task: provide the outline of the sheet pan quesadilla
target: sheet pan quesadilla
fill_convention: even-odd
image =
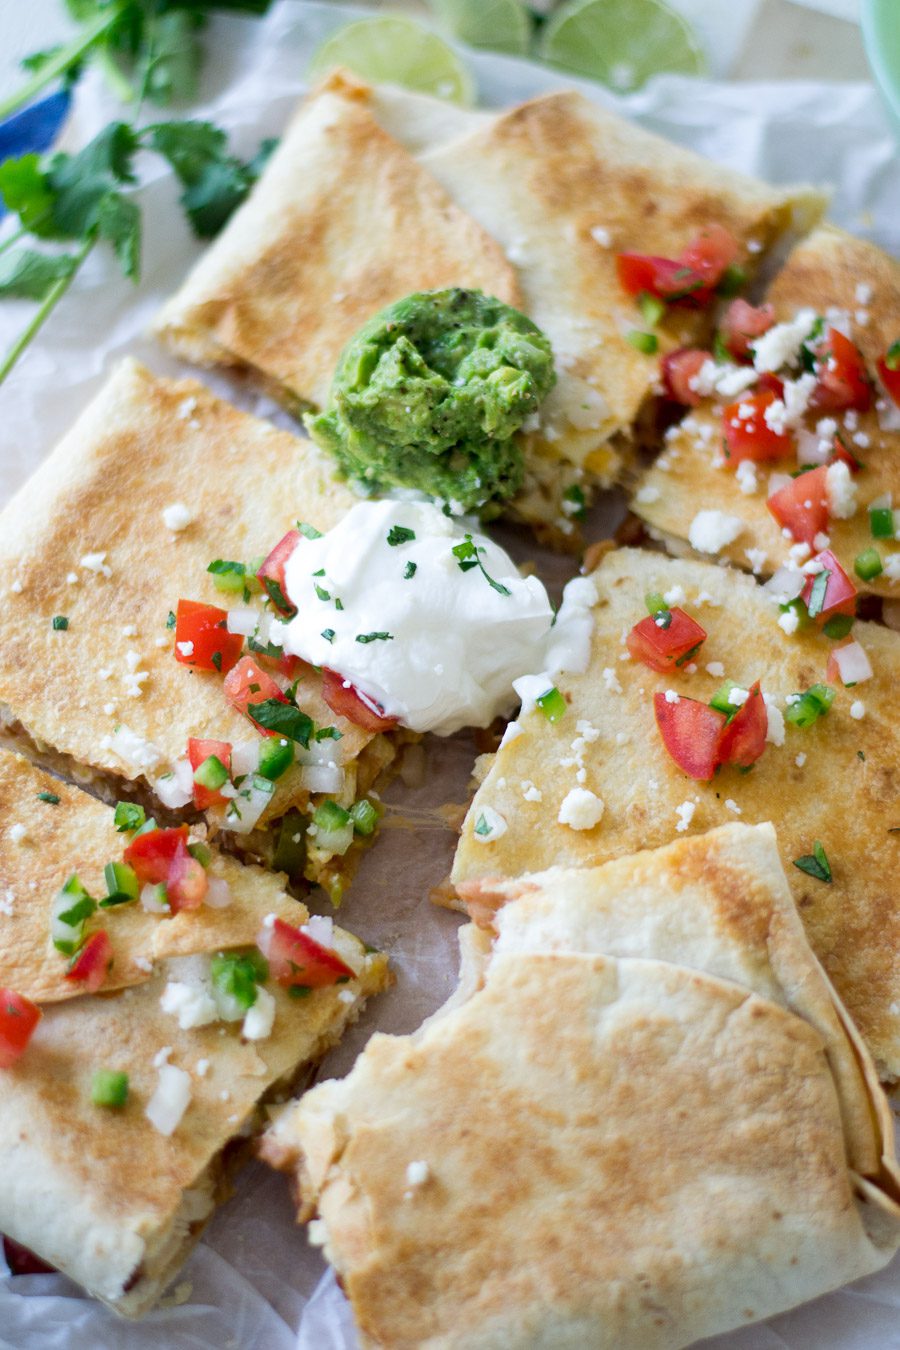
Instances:
[[[326,677],[269,645],[265,630],[279,593],[277,556],[265,574],[271,594],[262,594],[251,561],[279,551],[297,521],[326,530],[343,516],[357,498],[334,480],[315,447],[225,404],[194,381],[166,381],[127,361],[0,517],[0,558],[8,584],[0,624],[0,718],[5,742],[115,801],[128,783],[151,812],[192,809],[243,853],[325,886],[337,898],[363,836],[357,830],[309,835],[310,816],[325,800],[340,804],[342,813],[370,790],[408,732],[368,730],[331,709],[325,699]],[[271,736],[243,710],[261,702],[279,714]]]
[[[322,1084],[278,1118],[263,1143],[264,1157],[295,1175],[312,1241],[324,1247],[353,1305],[362,1345],[396,1347],[590,1346],[670,1350],[791,1307],[887,1263],[900,1240],[900,1182],[890,1143],[890,1116],[868,1055],[854,1044],[847,1017],[807,945],[781,870],[771,827],[733,826],[593,869],[560,869],[502,884],[481,916],[499,932],[492,952],[466,939],[482,980],[410,1037],[375,1036],[346,1080]]]
[[[592,576],[597,595],[589,664],[584,674],[559,679],[565,711],[553,721],[537,706],[512,723],[496,756],[481,764],[483,780],[466,819],[452,872],[457,888],[481,877],[513,877],[557,865],[589,866],[738,818],[747,823],[778,820],[780,853],[811,944],[887,1079],[900,1076],[900,911],[893,885],[899,836],[895,777],[900,747],[893,709],[900,636],[876,624],[857,622],[851,639],[832,643],[813,623],[789,635],[779,625],[780,607],[751,577],[716,566],[625,549],[609,553]],[[846,647],[859,668],[846,674],[849,689],[830,663]],[[660,640],[641,649],[632,633],[647,619]],[[661,672],[630,656],[629,641],[639,656],[661,652],[669,663]],[[682,653],[662,647],[669,633],[689,636]]]
[[[682,353],[668,387],[697,404],[670,432],[660,458],[641,477],[631,505],[651,533],[675,553],[711,551],[763,576],[827,544],[858,588],[885,596],[897,596],[900,582],[900,516],[894,513],[900,497],[900,346],[890,356],[900,334],[900,265],[873,245],[825,225],[796,247],[768,290],[764,308],[735,310],[732,322],[726,314],[718,359],[695,352]],[[707,539],[696,522],[699,509],[718,513],[720,537]]]
[[[143,912],[141,899],[95,910],[70,961],[50,944],[54,894],[79,865],[78,877],[99,895],[106,860],[121,854],[124,839],[153,839],[153,834],[117,835],[110,807],[0,751],[0,795],[4,820],[0,861],[0,1230],[79,1282],[119,1313],[135,1317],[148,1310],[181,1265],[219,1201],[226,1199],[235,1173],[265,1121],[263,1104],[300,1087],[310,1069],[388,980],[386,959],[326,920],[310,919],[303,904],[284,895],[280,877],[215,856],[209,859],[210,891],[203,906],[168,915]],[[81,969],[101,930],[111,936],[98,981]],[[297,968],[288,975],[284,955],[289,936]],[[80,979],[48,979],[52,963]],[[267,965],[254,944],[266,932]],[[211,909],[213,877],[219,885],[218,908]]]

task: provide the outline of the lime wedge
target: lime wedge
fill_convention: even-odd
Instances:
[[[452,49],[440,38],[428,29],[409,19],[397,17],[375,17],[350,24],[331,35],[313,56],[308,73],[311,78],[319,78],[337,66],[347,67],[362,78],[375,83],[388,82],[462,104],[474,102],[475,87],[471,76]]]
[[[454,37],[468,45],[511,54],[527,54],[530,48],[533,28],[532,16],[520,0],[428,0],[429,6]]]
[[[544,29],[539,48],[541,58],[554,65],[600,81],[618,92],[628,92],[638,88],[653,75],[666,72],[694,75],[704,74],[706,67],[705,57],[691,28],[682,17],[661,0],[568,0],[554,13]]]

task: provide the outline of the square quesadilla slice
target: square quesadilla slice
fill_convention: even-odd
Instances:
[[[805,940],[781,869],[772,829],[733,826],[592,869],[560,869],[499,884],[480,917],[498,934],[492,951],[472,942],[481,977],[411,1037],[374,1036],[346,1080],[322,1084],[279,1116],[262,1145],[265,1158],[295,1175],[312,1241],[323,1247],[352,1303],[362,1344],[439,1348],[586,1344],[611,1350],[671,1350],[793,1306],[887,1263],[900,1241],[900,1178],[892,1155],[890,1115],[871,1063]]]
[[[900,264],[872,244],[824,225],[796,247],[766,294],[774,327],[760,337],[755,365],[713,360],[693,378],[706,395],[668,434],[663,452],[641,478],[631,504],[652,535],[675,553],[710,551],[765,576],[787,563],[828,546],[859,589],[888,597],[900,595],[900,409],[883,382],[894,374],[883,366],[900,335]],[[729,417],[747,429],[738,442],[726,447]],[[697,519],[699,511],[715,513],[719,529],[711,535]],[[824,354],[831,329],[838,329],[837,355]],[[823,350],[825,385],[821,384],[813,352]],[[806,470],[793,487],[788,476]],[[900,374],[893,388],[900,401]]]
[[[274,610],[269,597],[217,590],[209,564],[240,567],[266,555],[298,520],[328,530],[356,499],[334,479],[315,447],[227,405],[194,381],[165,381],[126,361],[0,517],[0,564],[9,583],[0,620],[0,724],[5,742],[113,800],[135,791],[153,814],[211,801],[198,815],[240,851],[327,887],[336,900],[359,847],[352,834],[330,848],[308,833],[310,814],[325,796],[346,807],[365,795],[394,756],[402,731],[373,733],[333,712],[323,697],[323,675],[297,662],[288,677],[266,654],[265,623]],[[281,742],[290,763],[276,780],[257,774],[263,734],[225,695],[222,669],[185,664],[200,657],[174,626],[181,599],[214,607],[232,659],[244,642],[248,689],[291,688],[300,740]],[[218,755],[232,755],[231,776],[242,783],[204,797],[194,791],[191,741],[219,742]]]
[[[134,1317],[148,1310],[185,1260],[218,1202],[228,1197],[233,1177],[265,1120],[265,1103],[299,1088],[315,1063],[388,980],[386,959],[326,920],[310,920],[304,904],[285,895],[278,876],[213,855],[208,871],[228,886],[227,907],[184,910],[170,917],[142,912],[139,901],[96,912],[84,935],[86,952],[99,917],[111,938],[111,966],[99,993],[53,976],[53,963],[65,972],[67,960],[49,944],[52,897],[77,864],[83,883],[99,888],[106,860],[121,856],[124,838],[113,827],[113,811],[78,789],[59,782],[6,752],[0,752],[0,794],[4,823],[0,844],[0,1168],[0,1231],[41,1256],[120,1313]],[[328,984],[309,976],[315,987],[282,988],[272,952],[270,973],[246,955],[266,928],[309,934],[335,965]],[[10,1063],[7,1017],[11,990],[36,1002],[43,1014],[20,1057]],[[250,1002],[240,978],[250,968],[255,982]]]
[[[852,633],[873,674],[853,689],[826,680],[832,644],[813,624],[788,636],[779,625],[779,605],[749,576],[708,564],[623,548],[607,554],[591,578],[596,591],[590,652],[585,673],[558,678],[567,711],[553,723],[535,706],[512,723],[498,752],[480,765],[482,781],[464,824],[452,875],[458,887],[481,877],[513,877],[557,865],[589,866],[732,820],[776,822],[781,855],[811,944],[886,1077],[900,1077],[900,911],[893,885],[900,818],[894,781],[900,750],[892,693],[900,665],[900,635],[876,624],[858,622]],[[695,781],[667,752],[655,719],[655,696],[668,705],[688,698],[703,710],[711,699],[735,709],[758,680],[766,706],[768,744],[748,773],[726,763],[710,781]],[[655,594],[702,626],[707,638],[687,662],[661,675],[630,657],[625,642],[634,625],[647,617],[646,596]],[[817,843],[827,862],[816,864]]]

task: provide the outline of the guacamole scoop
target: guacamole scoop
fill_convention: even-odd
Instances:
[[[516,493],[523,480],[522,450],[513,436],[555,383],[552,348],[546,335],[521,312],[479,291],[453,288],[414,293],[382,310],[361,328],[342,353],[333,378],[330,407],[303,419],[313,439],[337,459],[343,472],[374,492],[395,487],[414,488],[470,511],[489,511]]]

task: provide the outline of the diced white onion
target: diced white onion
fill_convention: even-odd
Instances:
[[[140,894],[140,902],[144,910],[151,913],[167,914],[171,911],[167,902],[159,900],[157,893],[157,886],[147,882],[142,888]]]
[[[806,583],[807,578],[798,568],[780,567],[764,585],[763,590],[775,597],[782,603],[786,603],[800,595]]]
[[[298,744],[295,747],[295,755],[297,762],[303,765],[316,765],[329,764],[335,762],[336,742],[329,737],[321,741],[311,740],[308,747],[304,747]]]
[[[233,776],[238,777],[253,773],[257,770],[259,760],[260,738],[250,740],[235,742],[232,747],[231,767]]]
[[[333,920],[327,916],[311,915],[306,923],[302,927],[302,931],[306,932],[313,941],[326,948],[331,948],[333,944],[334,926]]]
[[[843,646],[834,648],[832,654],[838,667],[843,685],[856,684],[872,678],[873,671],[867,655],[862,646],[856,640]]]
[[[188,804],[193,799],[193,772],[189,760],[185,758],[176,762],[171,773],[161,777],[152,784],[154,792],[164,806],[170,809],[178,809]]]
[[[215,909],[223,909],[231,906],[233,898],[229,882],[223,878],[208,876],[207,892],[205,898],[205,904],[209,907]]]
[[[769,476],[767,491],[767,497],[770,498],[783,488],[789,486],[793,481],[791,475],[783,473],[775,472]]]
[[[226,623],[228,633],[250,636],[255,632],[259,618],[259,612],[250,606],[236,606],[228,611]]]
[[[276,1011],[276,1001],[270,992],[261,986],[257,986],[256,999],[253,1005],[247,1011],[244,1017],[242,1032],[244,1038],[252,1041],[266,1039],[271,1033],[274,1023]]]
[[[335,764],[309,764],[303,766],[300,773],[300,781],[302,786],[311,792],[339,795],[343,790],[345,775],[343,768]]]
[[[164,1064],[160,1067],[157,1085],[145,1109],[146,1116],[157,1131],[166,1136],[171,1136],[180,1122],[190,1102],[192,1094],[191,1078],[187,1072],[170,1064]]]
[[[253,829],[268,806],[274,793],[274,783],[258,775],[254,774],[242,784],[238,795],[229,805],[224,818],[224,828],[239,834],[247,834]]]
[[[798,463],[802,465],[820,465],[825,463],[831,456],[833,452],[832,444],[818,435],[803,429],[797,433],[797,455]]]
[[[342,855],[346,853],[353,841],[354,835],[354,828],[352,821],[345,826],[332,830],[327,830],[315,826],[315,834],[310,836],[314,847],[330,855]]]

